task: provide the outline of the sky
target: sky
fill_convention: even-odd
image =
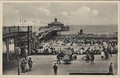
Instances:
[[[40,3],[4,3],[3,8],[3,22],[4,26],[21,25],[25,25],[42,26],[47,26],[47,24],[53,22],[55,17],[56,18],[59,19],[57,20],[67,25],[105,25],[114,24],[118,24],[118,10],[117,3],[100,3],[78,2],[59,2],[61,3],[55,2],[44,2]],[[24,22],[21,22],[22,21]]]

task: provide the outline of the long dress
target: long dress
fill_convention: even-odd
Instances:
[[[28,61],[26,58],[25,63],[25,71],[28,71],[29,70]]]

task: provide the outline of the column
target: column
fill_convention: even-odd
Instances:
[[[9,62],[9,44],[10,40],[8,39],[7,38],[5,42],[6,44],[6,54],[7,62]]]

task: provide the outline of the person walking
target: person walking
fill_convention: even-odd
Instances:
[[[90,61],[90,55],[87,53],[85,57],[86,57],[85,61],[88,62]]]
[[[57,63],[61,64],[61,58],[59,53],[57,56]]]
[[[54,73],[54,75],[58,75],[57,74],[58,67],[56,63],[55,63],[53,67]]]
[[[31,71],[33,63],[32,59],[31,58],[30,56],[28,60],[29,71]]]
[[[113,68],[112,61],[109,66],[109,70],[108,75],[114,75],[113,70]]]
[[[94,64],[94,61],[95,57],[93,53],[92,52],[91,57],[90,61],[91,59],[91,64]]]

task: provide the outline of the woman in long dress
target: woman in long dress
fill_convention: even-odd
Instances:
[[[27,72],[29,69],[28,63],[28,59],[26,57],[25,60],[25,71]]]

